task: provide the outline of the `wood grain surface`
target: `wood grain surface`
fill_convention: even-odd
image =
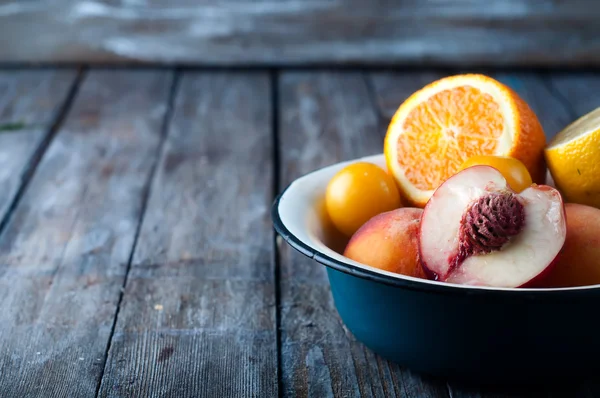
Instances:
[[[281,295],[282,363],[283,395],[293,397],[348,397],[352,396],[373,397],[446,397],[447,393],[445,384],[425,379],[377,356],[355,339],[345,327],[336,311],[331,295],[325,267],[310,260],[280,241]],[[341,161],[382,152],[383,139],[376,111],[363,74],[350,72],[324,73],[299,72],[282,74],[280,84],[280,125],[281,187],[285,186],[294,179],[315,169]]]
[[[275,323],[275,294],[272,233],[268,210],[273,196],[273,174],[270,83],[267,73],[186,73],[182,77],[166,144],[152,188],[119,315],[100,395],[110,397],[134,396],[147,397],[277,397],[277,345]]]
[[[200,65],[302,65],[319,64],[370,65],[426,64],[449,65],[600,65],[598,25],[600,10],[592,0],[504,0],[489,2],[470,0],[442,2],[436,0],[391,2],[366,2],[358,0],[320,1],[309,0],[217,2],[213,1],[195,2],[188,0],[138,0],[32,1],[6,0],[0,6],[0,62],[22,62],[177,63]]]
[[[428,397],[466,398],[519,397],[599,397],[599,382],[525,390],[483,388],[432,379],[389,362],[367,349],[345,328],[332,299],[325,268],[274,238],[269,212],[274,195],[300,175],[340,161],[381,152],[387,125],[399,105],[414,91],[441,76],[474,70],[444,69],[365,71],[342,70],[250,71],[92,69],[82,74],[72,69],[0,70],[0,347],[0,396],[49,397]],[[482,70],[518,91],[537,114],[549,139],[574,119],[600,106],[600,75],[595,72]],[[11,8],[0,4],[0,22],[9,12],[50,6],[34,2]],[[118,3],[82,3],[81,9],[95,12]],[[574,2],[565,16],[576,16],[580,2]],[[167,2],[157,0],[149,9],[165,7]],[[563,7],[562,2],[554,2],[546,9]]]
[[[574,120],[599,107],[600,107],[600,73],[589,72],[566,72],[549,74],[547,78],[554,95],[556,97],[561,100],[565,108],[569,111],[570,121]]]
[[[385,135],[389,123],[400,105],[404,101],[413,93],[426,85],[451,74],[450,72],[444,72],[437,70],[426,69],[422,71],[393,72],[393,71],[367,73],[366,77],[375,106],[381,119],[380,121],[382,125],[381,133]]]
[[[45,144],[52,134],[55,125],[65,113],[64,107],[68,105],[70,91],[74,89],[76,85],[77,71],[73,70],[31,70],[25,71],[14,70],[0,72],[0,221],[4,218],[31,172],[35,168],[38,159],[45,148]]]
[[[160,124],[165,112],[171,73],[164,71],[93,71],[86,77],[64,124],[45,154],[0,240],[0,373],[0,390],[2,396],[53,397],[94,397],[99,383],[117,303],[140,215],[143,189],[159,142]]]

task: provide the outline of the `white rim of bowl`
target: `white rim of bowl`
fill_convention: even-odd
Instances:
[[[360,263],[343,256],[323,244],[318,248],[296,235],[286,222],[280,211],[281,203],[294,188],[318,173],[323,173],[333,169],[338,169],[350,164],[358,162],[368,162],[380,164],[383,154],[376,154],[337,163],[314,170],[298,178],[292,182],[278,195],[273,204],[272,213],[272,219],[275,229],[280,236],[296,250],[322,264],[348,274],[394,286],[405,287],[420,290],[428,290],[427,287],[438,289],[471,292],[506,292],[517,293],[572,292],[595,290],[600,288],[600,284],[574,287],[542,288],[529,287],[517,288],[494,287],[470,285],[465,285],[419,278],[398,274],[383,270]]]

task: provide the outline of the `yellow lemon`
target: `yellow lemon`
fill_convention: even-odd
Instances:
[[[553,138],[545,150],[545,156],[548,168],[557,187],[563,194],[567,202],[583,204],[600,208],[600,107],[581,117],[566,127]]]

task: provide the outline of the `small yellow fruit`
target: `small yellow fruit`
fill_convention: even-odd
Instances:
[[[581,117],[566,127],[556,135],[545,150],[545,158],[550,172],[556,186],[564,196],[567,202],[582,204],[600,208],[600,107]]]
[[[349,238],[365,223],[371,218],[381,213],[395,209],[402,206],[400,195],[393,179],[386,171],[374,164],[366,162],[356,162],[342,169],[332,178],[328,184],[326,192],[326,207],[331,220],[337,229]]]
[[[487,165],[495,168],[502,174],[511,188],[516,192],[520,192],[532,185],[532,178],[526,166],[520,161],[518,159],[506,156],[480,155],[482,156],[473,156],[460,166],[460,170],[462,170],[475,165]]]

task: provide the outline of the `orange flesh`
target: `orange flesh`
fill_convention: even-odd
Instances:
[[[458,171],[461,165],[470,157],[476,155],[493,155],[504,128],[504,121],[498,105],[489,94],[484,94],[479,90],[470,86],[462,86],[439,92],[411,111],[405,120],[403,127],[404,133],[398,137],[397,148],[399,166],[403,168],[407,179],[420,190],[433,190],[446,179]]]

